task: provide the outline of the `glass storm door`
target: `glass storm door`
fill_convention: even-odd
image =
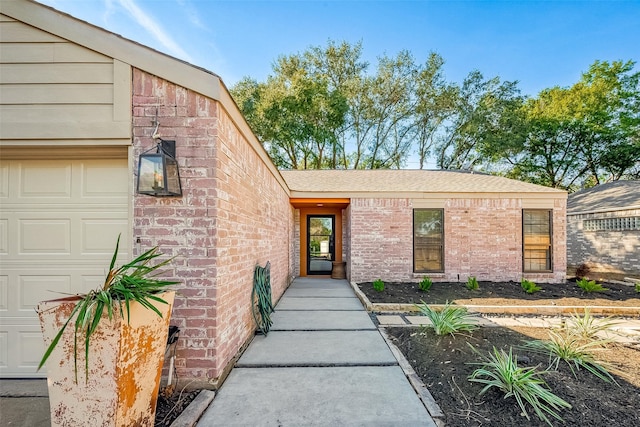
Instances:
[[[307,240],[308,244],[307,259],[307,271],[309,275],[324,275],[331,274],[332,267],[332,263],[335,259],[335,237],[334,233],[335,227],[335,215],[309,215],[307,218]]]

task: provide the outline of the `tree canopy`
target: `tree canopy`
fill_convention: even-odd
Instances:
[[[443,69],[445,59],[433,52],[421,64],[407,51],[401,51],[394,56],[382,55],[373,68],[362,57],[362,44],[329,41],[327,45],[312,47],[303,52],[279,57],[273,65],[273,72],[264,83],[246,77],[231,88],[231,92],[250,125],[278,167],[290,169],[345,169],[404,168],[410,158],[416,160],[422,170],[430,162],[444,169],[477,169],[544,185],[571,190],[612,180],[640,177],[640,72],[635,71],[633,61],[595,61],[572,87],[555,87],[543,90],[535,97],[522,97],[516,81],[501,81],[499,77],[486,78],[477,70],[472,70],[460,84],[446,80]]]

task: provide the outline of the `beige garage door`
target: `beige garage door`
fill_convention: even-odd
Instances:
[[[126,159],[118,160],[9,160],[0,162],[0,377],[43,377],[45,372],[36,373],[36,368],[44,349],[35,308],[39,301],[87,291],[101,285],[118,235],[121,232],[121,259],[128,259],[129,241],[129,175]]]

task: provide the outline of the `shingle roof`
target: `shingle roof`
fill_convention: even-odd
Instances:
[[[640,180],[627,180],[625,181],[615,181],[597,186],[592,188],[579,191],[569,195],[567,203],[567,212],[570,213],[616,210],[627,208],[640,208]]]
[[[498,193],[545,193],[556,196],[566,194],[564,191],[492,175],[455,171],[433,170],[282,170],[281,174],[292,192],[345,193],[395,193],[399,192],[436,193],[464,193],[475,192]]]

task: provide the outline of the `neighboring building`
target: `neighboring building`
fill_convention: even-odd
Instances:
[[[569,195],[567,211],[567,249],[568,267],[574,269],[584,265],[594,272],[612,273],[623,276],[627,275],[636,277],[640,275],[640,180],[615,181],[577,192]]]
[[[218,76],[29,0],[2,0],[0,18],[0,377],[33,377],[44,347],[34,309],[38,301],[58,297],[52,292],[83,293],[100,285],[118,234],[122,234],[122,261],[156,245],[173,260],[168,275],[182,282],[171,319],[181,330],[176,362],[179,376],[200,387],[214,384],[231,367],[233,359],[255,333],[250,303],[254,267],[270,261],[273,296],[277,301],[294,276],[328,275],[345,261],[348,280],[418,280],[426,275],[440,281],[465,280],[472,274],[480,280],[517,280],[524,276],[540,282],[563,281],[566,268],[566,192],[481,174],[434,171],[278,171],[252,132]],[[137,155],[154,147],[156,124],[161,138],[175,140],[183,196],[162,198],[136,194]]]

